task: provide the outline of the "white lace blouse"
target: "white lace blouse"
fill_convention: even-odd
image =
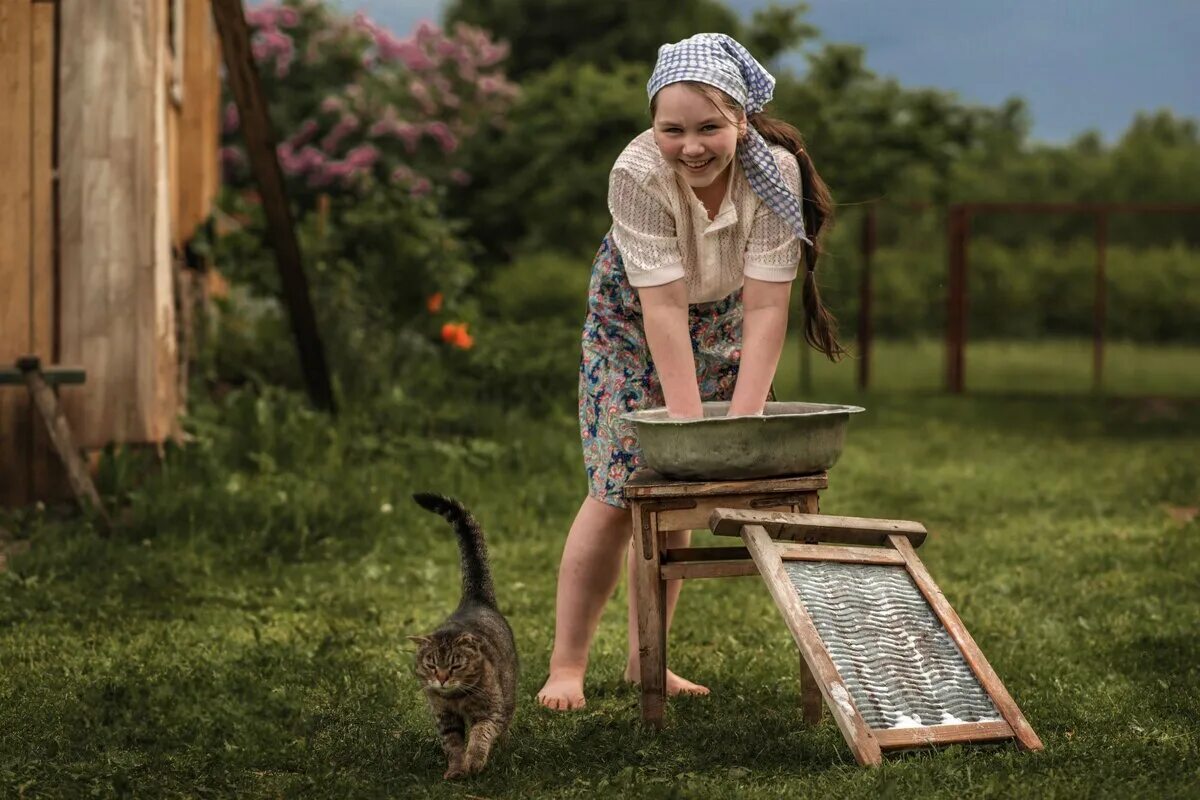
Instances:
[[[619,156],[610,173],[608,202],[613,221],[612,236],[622,257],[630,284],[636,288],[660,285],[685,277],[689,304],[718,301],[743,285],[745,276],[767,281],[782,282],[793,280],[797,275],[802,243],[789,226],[753,192],[736,158],[726,194],[717,215],[710,221],[703,204],[660,154],[650,129],[637,136]],[[800,187],[799,169],[795,156],[782,146],[770,146],[788,186],[799,195]]]

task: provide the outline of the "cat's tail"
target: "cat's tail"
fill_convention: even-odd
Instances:
[[[492,608],[498,608],[489,567],[487,549],[482,530],[472,515],[459,501],[440,495],[429,493],[415,493],[412,498],[422,507],[440,515],[450,522],[457,536],[460,553],[462,576],[462,597],[464,602],[469,600],[482,603]]]

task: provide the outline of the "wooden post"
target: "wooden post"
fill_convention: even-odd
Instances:
[[[635,575],[629,576],[630,591],[636,592],[637,606],[638,648],[641,688],[641,708],[643,722],[655,728],[662,728],[665,704],[666,654],[667,647],[665,624],[665,584],[660,577],[662,537],[658,529],[654,511],[647,508],[643,501],[632,500],[631,507],[633,537],[636,550]]]
[[[873,287],[872,282],[872,261],[876,246],[877,220],[877,204],[873,202],[866,206],[862,224],[862,269],[859,288],[858,346],[859,351],[858,374],[858,389],[865,392],[869,387],[872,338],[873,337],[872,314]]]
[[[964,659],[994,703],[998,711],[1011,728],[1021,747],[1026,750],[1039,751],[1043,749],[1042,743],[956,613],[919,559],[912,544],[906,536],[891,535],[888,542],[905,558],[909,575],[962,654]]]
[[[968,299],[967,292],[967,242],[969,234],[969,207],[964,205],[954,205],[949,208],[947,223],[948,285],[946,335],[947,358],[946,367],[946,390],[960,395],[965,390],[965,347]]]
[[[268,114],[267,105],[251,50],[249,30],[241,0],[213,0],[212,7],[222,46],[229,84],[236,100],[245,144],[267,221],[268,239],[275,253],[285,301],[310,399],[317,408],[336,413],[323,345],[320,338],[291,212],[287,202],[282,173],[276,153],[276,140]]]
[[[820,723],[823,708],[820,688],[802,653],[799,656],[801,700],[801,713],[802,719],[806,725],[815,726]],[[793,504],[790,510],[794,513],[818,513],[818,501],[816,492],[806,496],[801,503]]]
[[[1096,216],[1096,243],[1097,244],[1095,282],[1093,343],[1093,375],[1092,388],[1094,393],[1100,393],[1103,389],[1104,356],[1107,298],[1106,261],[1108,214],[1101,210]]]

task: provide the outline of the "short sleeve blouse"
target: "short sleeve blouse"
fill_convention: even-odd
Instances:
[[[613,237],[631,285],[638,288],[661,285],[684,277],[689,304],[718,301],[743,285],[745,276],[767,281],[786,282],[796,278],[803,244],[785,221],[773,212],[752,190],[738,161],[734,159],[730,183],[720,209],[710,222],[703,204],[663,158],[650,129],[637,136],[624,150],[610,171],[608,204],[613,220]],[[770,146],[788,187],[800,195],[799,169],[795,156],[782,146]]]

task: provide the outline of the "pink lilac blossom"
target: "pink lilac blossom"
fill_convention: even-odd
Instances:
[[[295,133],[288,140],[291,145],[295,147],[305,144],[312,138],[319,129],[318,123],[312,119],[305,119]]]
[[[295,27],[300,21],[296,9],[272,3],[268,3],[260,7],[246,10],[245,15],[246,21],[251,27],[260,29],[285,28]]]
[[[432,114],[437,110],[437,105],[433,100],[426,84],[417,78],[413,78],[408,85],[410,95],[418,102],[425,114]]]
[[[429,194],[432,189],[432,185],[428,178],[423,177],[419,177],[414,180],[410,189],[410,194],[415,197],[421,197]]]
[[[340,181],[344,184],[348,183],[359,171],[354,165],[346,161],[333,161],[326,164],[322,177],[329,182],[336,180]]]
[[[277,77],[285,77],[288,73],[295,54],[294,41],[291,36],[273,27],[261,29],[255,34],[252,50],[255,61],[264,62],[273,58],[275,63],[275,72]]]
[[[474,63],[465,58],[458,61],[458,72],[459,76],[464,82],[473,83],[477,80],[478,74]]]
[[[398,62],[411,71],[427,71],[436,68],[437,64],[421,46],[412,37],[401,40],[393,40],[394,44],[387,48],[381,48],[381,53],[386,59]]]
[[[480,66],[487,67],[493,66],[498,63],[506,57],[508,53],[508,48],[506,44],[494,44],[484,43],[479,47],[478,54],[478,62]]]
[[[419,43],[431,42],[441,37],[441,31],[438,26],[427,20],[422,20],[417,25],[414,32],[414,36]]]
[[[321,171],[324,167],[327,161],[325,154],[311,145],[306,145],[297,151],[289,142],[283,142],[277,148],[277,154],[279,158],[281,167],[285,173],[292,176],[309,174]]]
[[[416,176],[411,168],[405,165],[400,165],[394,169],[391,175],[391,181],[399,183],[406,183],[412,180]]]
[[[421,134],[421,129],[416,125],[402,122],[398,124],[395,131],[395,135],[404,143],[406,150],[411,153],[416,151]]]
[[[477,84],[480,94],[485,95],[492,95],[500,93],[501,83],[499,79],[491,75],[487,75],[480,78]]]
[[[358,118],[353,115],[347,114],[342,116],[338,122],[334,127],[322,140],[321,144],[323,149],[328,152],[335,150],[345,137],[359,128],[360,122]]]
[[[380,156],[380,151],[374,146],[370,144],[363,144],[351,149],[346,155],[345,162],[358,169],[367,170],[371,168],[378,160]]]
[[[471,176],[465,171],[459,168],[454,168],[449,173],[449,177],[451,181],[457,185],[462,186],[468,185],[471,181]]]
[[[458,147],[458,140],[445,123],[440,121],[436,121],[427,124],[425,127],[425,133],[436,140],[443,151],[448,154],[455,152]]]

